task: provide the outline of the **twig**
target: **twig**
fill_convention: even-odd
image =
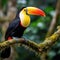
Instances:
[[[58,0],[57,3],[56,7],[56,11],[55,15],[54,15],[49,28],[47,33],[46,38],[50,36],[51,36],[51,35],[53,32],[55,28],[57,21],[57,19],[60,13],[60,0]]]
[[[9,17],[0,17],[0,23],[2,23],[10,21],[11,20],[7,18]]]

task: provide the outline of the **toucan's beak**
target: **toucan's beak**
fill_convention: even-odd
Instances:
[[[45,16],[46,16],[44,12],[44,11],[41,10],[41,9],[34,7],[27,7],[26,10],[27,8],[27,13],[33,15]]]

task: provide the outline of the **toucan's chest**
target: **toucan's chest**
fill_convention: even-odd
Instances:
[[[15,30],[13,32],[12,30],[11,36],[20,38],[23,34],[25,29],[27,28],[25,28],[19,24]]]
[[[10,23],[5,35],[5,39],[8,39],[8,37],[18,37],[19,38],[23,35],[24,31],[26,28],[21,25],[20,23],[20,19],[18,18],[14,20]]]

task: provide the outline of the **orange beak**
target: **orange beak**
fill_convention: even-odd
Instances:
[[[46,16],[44,12],[44,11],[41,10],[41,9],[34,7],[27,7],[26,10],[27,8],[27,13],[33,15],[45,16],[44,17]]]

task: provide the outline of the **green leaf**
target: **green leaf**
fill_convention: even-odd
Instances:
[[[55,9],[51,6],[49,6],[47,7],[43,10],[47,13],[48,13],[53,10]]]

